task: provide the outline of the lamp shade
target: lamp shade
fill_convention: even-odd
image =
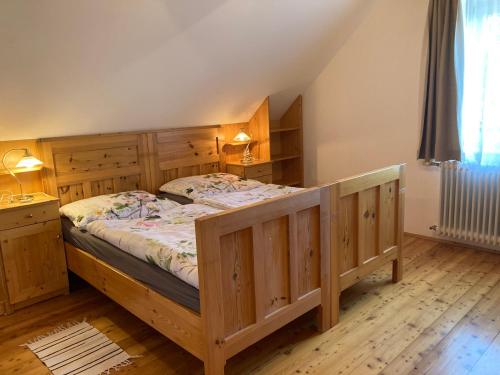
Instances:
[[[251,137],[246,133],[242,130],[240,130],[240,131],[233,139],[233,141],[238,142],[249,142],[251,139]]]
[[[16,168],[31,168],[42,165],[44,163],[43,162],[31,155],[27,153],[16,165]]]

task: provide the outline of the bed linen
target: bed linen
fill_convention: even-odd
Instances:
[[[264,184],[256,180],[246,179],[232,174],[224,173],[211,173],[211,174],[191,176],[179,178],[168,182],[159,188],[160,191],[177,195],[180,195],[194,200],[202,195],[217,194],[249,190]]]
[[[131,255],[155,265],[169,272],[195,288],[199,288],[197,261],[197,254],[195,232],[195,219],[203,216],[220,212],[220,210],[213,207],[197,204],[188,204],[173,209],[162,211],[155,215],[143,218],[127,220],[98,220],[91,223],[86,227],[89,233],[110,243]]]
[[[79,249],[84,251],[133,278],[146,285],[153,290],[177,303],[193,310],[200,313],[200,307],[199,290],[183,281],[177,277],[157,266],[140,259],[93,235],[86,231],[76,227],[73,224],[67,217],[62,217],[62,230],[64,240]]]
[[[249,190],[214,194],[209,193],[207,194],[199,194],[197,198],[193,202],[206,205],[222,210],[227,209],[236,208],[260,202],[299,191],[304,189],[287,186],[271,184],[263,184],[261,185]]]
[[[177,202],[151,194],[145,191],[128,191],[118,193],[102,195],[79,200],[63,205],[60,209],[60,214],[69,218],[75,226],[83,229],[90,223],[95,220],[130,219],[150,216],[160,211],[170,209],[179,206]]]

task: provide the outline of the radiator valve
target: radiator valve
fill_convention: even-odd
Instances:
[[[439,228],[438,225],[433,225],[429,227],[429,230],[436,232],[437,232]]]

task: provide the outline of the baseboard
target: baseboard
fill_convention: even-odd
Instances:
[[[436,236],[429,236],[407,232],[404,232],[405,236],[423,239],[440,243],[452,246],[460,247],[465,248],[499,254],[500,252],[500,248],[489,247],[489,246],[466,241],[459,241],[445,238]]]

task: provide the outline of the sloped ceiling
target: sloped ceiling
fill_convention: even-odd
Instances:
[[[0,41],[2,48],[0,60],[0,139],[4,140],[141,129],[174,127],[246,121],[266,95],[271,95],[272,116],[279,116],[292,99],[314,79],[361,20],[373,0],[81,0],[1,0],[0,5]]]

